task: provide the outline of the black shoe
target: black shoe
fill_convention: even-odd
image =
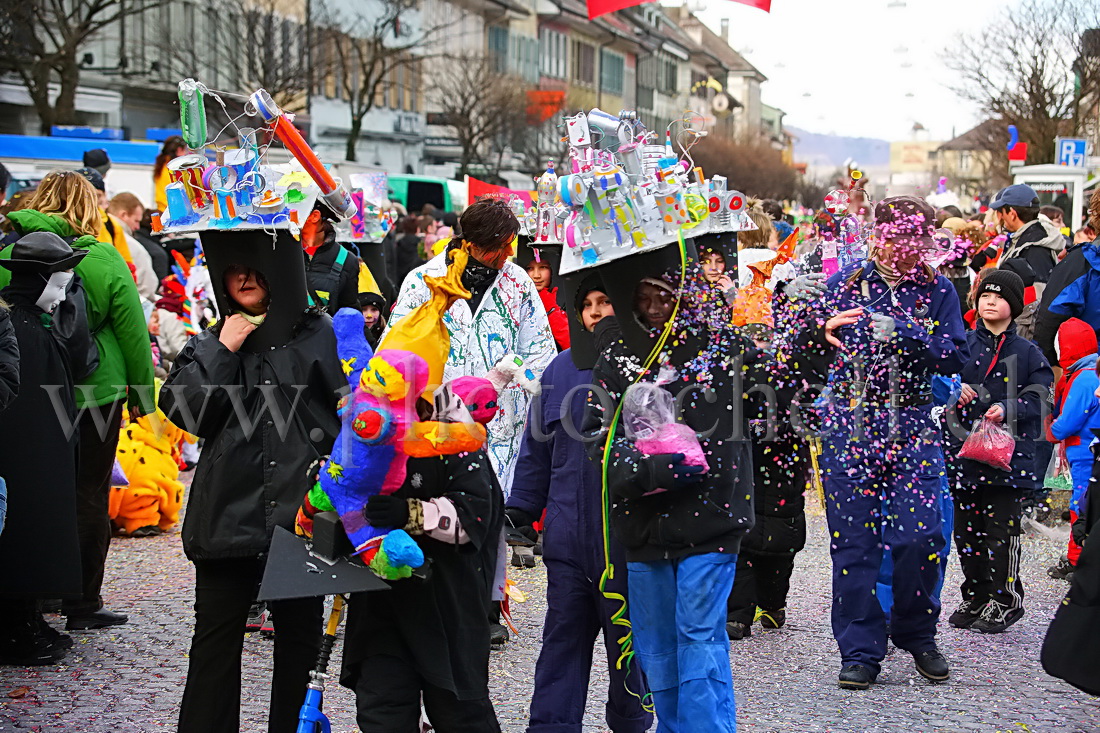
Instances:
[[[132,537],[145,537],[156,536],[162,534],[162,530],[156,525],[149,525],[147,526],[138,528],[129,534]]]
[[[1069,562],[1068,558],[1063,557],[1056,565],[1049,568],[1047,572],[1050,577],[1059,580],[1069,580],[1076,569],[1074,565]]]
[[[1000,633],[1021,619],[1024,615],[1024,608],[1009,608],[991,600],[982,610],[979,618],[971,624],[970,629],[982,633]]]
[[[498,622],[490,625],[490,644],[492,649],[501,649],[509,641],[510,636],[507,628]]]
[[[968,600],[962,602],[958,608],[949,616],[948,620],[949,624],[956,628],[962,629],[969,628],[979,617],[982,608],[973,601]]]
[[[58,599],[50,599],[48,600],[44,600],[40,602],[40,609],[41,613],[50,614],[57,614],[61,613],[62,607],[62,602]]]
[[[69,650],[73,645],[73,641],[71,636],[61,633],[55,629],[39,615],[37,626],[38,636],[46,642],[51,647],[62,650]]]
[[[838,679],[838,686],[843,689],[856,690],[867,690],[877,677],[869,668],[860,664],[848,664],[843,666]]]
[[[55,664],[63,659],[67,654],[67,649],[50,645],[43,636],[36,636],[18,639],[7,639],[0,643],[0,665],[24,667]]]
[[[762,628],[767,629],[777,629],[782,627],[785,623],[786,616],[785,613],[785,608],[769,611],[758,607],[756,614],[756,620],[759,620]]]
[[[751,625],[740,622],[731,621],[726,623],[726,629],[730,640],[740,640],[746,638],[751,637]]]
[[[538,539],[536,543],[533,548],[533,554],[536,556],[543,556],[543,533],[540,532]]]
[[[91,613],[67,616],[66,630],[89,630],[98,629],[125,624],[129,620],[127,615],[114,612],[102,607],[98,610]]]
[[[951,676],[947,660],[936,648],[931,650],[913,654],[914,659],[918,673],[932,682],[939,682],[946,681]]]

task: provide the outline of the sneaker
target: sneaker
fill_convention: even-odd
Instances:
[[[982,610],[979,618],[973,622],[969,628],[982,633],[1001,633],[1024,616],[1024,609],[1006,607],[994,601],[990,601]]]
[[[769,611],[759,607],[756,612],[755,619],[759,621],[763,629],[780,629],[785,623],[786,616],[785,613],[785,608]]]
[[[875,682],[877,675],[864,665],[858,664],[848,664],[843,666],[838,679],[838,686],[843,689],[856,690],[865,690],[869,688],[871,684]]]
[[[1069,581],[1076,568],[1066,557],[1062,557],[1056,565],[1049,568],[1047,572],[1050,577],[1055,579]]]
[[[501,649],[510,640],[510,635],[507,628],[499,622],[490,624],[490,644],[492,649]]]
[[[751,637],[751,625],[740,622],[731,621],[726,623],[726,629],[730,640],[740,640],[746,638]]]
[[[961,629],[969,628],[979,617],[981,612],[981,607],[971,600],[967,600],[962,602],[954,612],[949,616],[948,621],[951,626]]]
[[[512,556],[511,563],[512,567],[523,568],[534,568],[536,565],[536,561],[532,547],[524,547],[514,546],[512,549]]]
[[[0,665],[22,667],[48,665],[61,661],[67,654],[69,650],[50,644],[42,635],[34,635],[21,638],[10,638],[0,641]]]
[[[73,647],[73,641],[70,635],[61,633],[55,629],[39,615],[37,622],[37,630],[38,636],[44,640],[49,646],[63,650],[67,650]]]
[[[533,548],[533,554],[536,556],[543,556],[543,533],[540,532],[536,543]]]
[[[266,604],[263,602],[258,602],[251,605],[245,628],[246,632],[259,632],[263,626],[266,619]]]
[[[269,610],[265,610],[263,616],[263,620],[259,631],[261,636],[268,639],[274,638],[275,634],[275,629],[273,623],[273,613]]]
[[[948,680],[950,676],[949,666],[946,659],[936,648],[927,651],[913,654],[917,670],[920,675],[933,682],[940,682]]]

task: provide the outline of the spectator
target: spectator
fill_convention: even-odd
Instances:
[[[1093,429],[1100,428],[1100,401],[1095,394],[1100,384],[1097,374],[1097,337],[1091,326],[1076,318],[1070,318],[1059,327],[1056,344],[1062,375],[1056,383],[1049,438],[1063,445],[1072,480],[1072,492],[1069,507],[1071,525],[1077,522],[1082,512],[1081,507],[1092,474],[1093,458],[1089,447],[1093,440]],[[1064,578],[1075,569],[1080,553],[1080,548],[1071,535],[1067,557],[1050,571],[1052,576]]]
[[[187,147],[182,137],[178,136],[171,136],[164,141],[161,151],[155,159],[153,174],[155,193],[155,206],[157,211],[163,212],[167,208],[166,193],[166,187],[170,182],[170,178],[166,163],[187,153]]]
[[[1024,184],[1015,184],[1001,190],[990,204],[990,208],[995,212],[999,224],[1009,235],[999,262],[1002,267],[1006,261],[1020,257],[1027,261],[1035,275],[1037,296],[1041,298],[1043,289],[1049,280],[1060,253],[1065,249],[1065,241],[1061,233],[1047,218],[1040,215],[1038,197],[1034,189]]]
[[[111,217],[112,225],[120,225],[122,234],[126,240],[135,268],[135,276],[139,293],[146,302],[151,303],[157,299],[159,280],[153,264],[153,253],[133,235],[140,225],[144,212],[144,208],[139,199],[131,193],[120,193],[111,199],[106,209],[107,214]],[[158,245],[152,248],[167,260],[167,255]]]
[[[79,460],[77,477],[78,523],[84,589],[79,599],[65,602],[62,610],[68,617],[66,629],[95,629],[125,623],[128,617],[104,608],[100,593],[111,534],[108,512],[110,481],[124,405],[134,418],[154,411],[152,353],[140,297],[128,266],[114,247],[91,239],[103,226],[94,188],[76,171],[54,171],[45,176],[26,208],[9,214],[14,230],[11,240],[33,232],[52,232],[62,237],[75,249],[89,252],[74,268],[82,282],[89,330],[93,334],[99,361],[93,372],[77,383],[76,404],[79,411]],[[0,269],[0,287],[8,281]]]
[[[1072,238],[1064,221],[1065,213],[1060,207],[1052,205],[1044,205],[1040,207],[1040,214],[1047,217],[1051,222],[1062,234],[1065,239],[1067,248],[1072,242]]]
[[[963,219],[964,215],[959,207],[952,205],[948,205],[941,208],[936,211],[936,223],[937,227],[944,227],[947,220],[953,218]]]
[[[948,619],[952,626],[988,633],[1001,633],[1024,616],[1024,589],[1020,576],[1021,527],[1023,493],[1042,480],[1035,472],[1035,441],[1041,438],[1040,418],[1042,401],[1053,383],[1051,368],[1036,345],[1017,335],[1014,320],[1023,309],[1024,284],[1014,272],[998,270],[985,277],[978,288],[978,327],[966,336],[971,358],[964,362],[961,373],[963,385],[957,414],[948,416],[949,435],[948,468],[955,485],[955,541],[965,580],[961,587],[962,603]],[[1008,471],[958,455],[967,427],[981,419],[1006,427],[1016,437]]]
[[[96,170],[102,177],[106,177],[111,167],[111,162],[108,154],[106,150],[101,148],[97,148],[83,152],[82,163],[83,167]]]
[[[152,218],[153,210],[143,207],[141,217],[136,226],[131,223],[131,233],[149,255],[153,270],[159,282],[171,273],[172,259],[158,238],[153,236],[152,229]],[[141,201],[134,197],[137,205],[141,205]],[[129,204],[133,207],[133,201]]]
[[[7,202],[8,193],[8,189],[11,184],[12,177],[7,168],[0,162],[0,206],[4,206]]]
[[[1089,237],[1095,238],[1096,232],[1100,231],[1100,188],[1091,197],[1088,209],[1089,225],[1078,232],[1063,258],[1053,270],[1048,285],[1042,294],[1036,325],[1036,340],[1050,362],[1056,365],[1058,358],[1054,345],[1057,331],[1061,324],[1071,316],[1087,322],[1094,330],[1100,332],[1100,249]],[[1054,371],[1057,377],[1060,370],[1057,366]]]
[[[403,286],[404,280],[410,272],[424,263],[420,251],[422,244],[421,238],[418,234],[419,226],[417,218],[413,216],[406,216],[400,223],[401,236],[395,242],[396,277],[395,284],[399,291]]]
[[[133,266],[133,258],[122,225],[112,216],[107,213],[108,200],[106,196],[105,183],[101,175],[93,169],[87,168],[82,168],[77,170],[92,186],[96,193],[97,203],[100,213],[101,227],[97,237],[100,241],[111,245],[115,247],[129,266]]]

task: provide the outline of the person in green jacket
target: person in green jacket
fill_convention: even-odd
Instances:
[[[77,482],[78,526],[83,578],[81,599],[63,602],[67,630],[97,629],[125,623],[128,616],[105,609],[100,595],[111,532],[108,510],[110,483],[124,404],[134,418],[154,411],[154,376],[150,338],[135,281],[121,254],[110,245],[95,240],[101,224],[95,191],[82,175],[73,171],[55,171],[47,174],[24,209],[11,212],[7,217],[14,231],[4,240],[5,245],[31,232],[48,231],[63,237],[73,249],[89,251],[74,270],[82,282],[88,322],[98,353],[98,367],[76,384],[77,424],[79,431],[79,460]],[[0,288],[7,284],[8,272],[0,268]],[[11,256],[6,247],[0,258]]]

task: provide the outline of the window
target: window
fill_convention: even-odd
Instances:
[[[540,30],[538,53],[540,61],[540,71],[543,76],[560,79],[567,78],[567,38],[565,34],[544,28]]]
[[[600,84],[602,90],[610,94],[621,96],[624,90],[625,59],[622,55],[602,48],[600,56],[601,77]]]
[[[959,174],[966,175],[971,172],[972,160],[972,156],[970,151],[964,151],[959,152]]]
[[[666,95],[675,95],[678,90],[678,64],[674,61],[666,59],[662,59],[659,64],[657,86],[658,91]]]
[[[595,74],[595,47],[582,41],[574,40],[572,44],[572,58],[573,62],[572,75],[572,80],[576,83],[590,86],[594,86],[596,81]]]
[[[504,73],[508,70],[509,48],[509,33],[507,28],[493,26],[488,29],[488,50],[491,58],[493,71],[500,73]]]

